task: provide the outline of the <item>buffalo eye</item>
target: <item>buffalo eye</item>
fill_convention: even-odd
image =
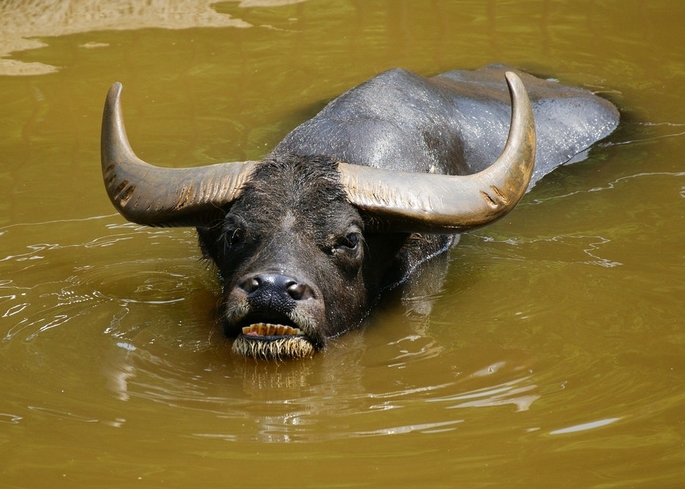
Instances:
[[[237,229],[233,229],[229,236],[227,238],[228,243],[233,246],[242,243],[244,239],[244,232],[242,229],[238,228]]]
[[[356,232],[352,232],[343,237],[338,240],[333,249],[347,249],[352,250],[356,249],[361,239],[361,235]]]
[[[234,251],[240,248],[244,244],[246,235],[245,231],[242,227],[236,226],[226,226],[221,234],[220,241],[222,242],[223,246],[225,252]]]
[[[337,236],[330,241],[327,251],[338,269],[346,275],[351,278],[357,274],[363,258],[363,247],[364,239],[362,233],[356,229],[344,235]]]
[[[363,237],[360,231],[353,230],[344,235],[334,238],[328,252],[333,255],[338,254],[341,252],[346,252],[348,253],[357,251],[361,242],[363,241]]]

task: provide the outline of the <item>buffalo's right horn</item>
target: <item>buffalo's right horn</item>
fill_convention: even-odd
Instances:
[[[243,184],[250,176],[255,162],[224,163],[202,167],[175,169],[152,166],[139,159],[130,147],[123,122],[120,100],[122,85],[115,82],[108,92],[103,115],[101,141],[101,160],[103,177],[108,194],[115,207],[128,221],[151,226],[203,226],[222,216],[221,209],[237,197]]]
[[[339,163],[342,182],[346,189],[350,202],[362,210],[368,218],[367,229],[371,231],[423,232],[434,233],[457,233],[485,225],[503,216],[515,207],[526,191],[533,171],[536,145],[534,120],[528,95],[520,78],[512,72],[506,72],[506,77],[512,100],[512,112],[509,136],[501,156],[490,166],[479,173],[463,176],[401,172]]]

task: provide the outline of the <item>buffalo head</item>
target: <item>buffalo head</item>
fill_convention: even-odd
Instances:
[[[511,72],[506,75],[513,106],[507,143],[501,156],[484,171],[463,176],[400,171],[346,163],[326,154],[274,153],[263,161],[226,163],[197,168],[169,169],[149,165],[136,157],[127,140],[120,105],[121,84],[114,84],[107,95],[102,128],[102,171],[108,195],[119,212],[130,221],[151,226],[196,226],[203,251],[217,266],[223,287],[221,317],[226,334],[235,338],[233,351],[247,356],[269,358],[304,357],[323,347],[328,339],[360,324],[382,291],[403,279],[417,260],[407,260],[408,243],[425,258],[440,250],[452,235],[488,224],[509,212],[525,193],[532,173],[535,156],[535,132],[531,105],[520,78]]]

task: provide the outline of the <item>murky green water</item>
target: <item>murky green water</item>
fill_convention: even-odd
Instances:
[[[0,487],[354,487],[541,487],[575,488],[682,487],[685,483],[685,209],[685,4],[673,1],[397,1],[337,0],[224,2],[211,6],[200,0],[153,2],[75,0],[58,2],[9,0],[0,7]],[[134,148],[148,161],[177,167],[259,157],[330,98],[385,69],[402,66],[422,74],[478,67],[496,61],[599,91],[621,108],[621,129],[580,164],[559,170],[541,182],[505,220],[467,236],[452,252],[445,286],[409,301],[388,297],[363,329],[340,338],[313,360],[275,365],[234,359],[214,323],[216,280],[200,260],[192,231],[147,229],[129,224],[115,213],[104,192],[99,169],[99,126],[104,95],[112,81],[123,81],[127,126]],[[428,318],[417,313],[433,303]]]

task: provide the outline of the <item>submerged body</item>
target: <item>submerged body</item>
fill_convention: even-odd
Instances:
[[[536,159],[530,186],[557,167],[584,155],[592,144],[610,134],[618,124],[619,114],[611,103],[585,90],[538,78],[503,65],[491,65],[476,71],[453,71],[427,78],[402,69],[396,69],[384,72],[335,99],[313,118],[294,129],[272,152],[272,157],[286,154],[327,155],[346,163],[413,172],[428,172],[459,175],[476,173],[490,166],[502,152],[507,138],[511,110],[509,93],[503,78],[506,71],[515,72],[523,82],[530,100],[536,127]]]
[[[402,282],[418,264],[448,248],[457,233],[487,224],[510,211],[533,182],[556,167],[571,160],[615,128],[619,118],[614,106],[588,92],[522,74],[507,76],[514,104],[513,114],[505,81],[505,67],[494,66],[473,72],[454,71],[427,79],[403,70],[385,72],[338,97],[313,118],[295,129],[261,162],[231,163],[198,169],[162,170],[138,161],[125,140],[117,92],[108,99],[103,126],[103,173],[112,201],[128,219],[151,225],[196,225],[203,253],[217,264],[223,288],[221,314],[227,336],[235,337],[234,352],[254,357],[279,358],[308,356],[325,345],[326,340],[360,324],[382,292]],[[125,169],[122,160],[135,169]]]

